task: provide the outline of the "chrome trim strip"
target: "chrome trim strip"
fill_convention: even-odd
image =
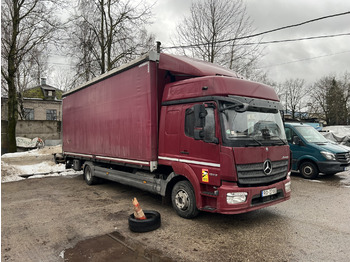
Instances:
[[[141,161],[126,159],[117,158],[109,157],[100,156],[96,156],[96,159],[109,160],[123,162],[136,164],[145,165],[150,165],[150,162]]]
[[[91,155],[78,153],[66,152],[63,153],[65,154],[78,156],[85,157],[93,158],[93,156]]]
[[[220,167],[220,164],[206,162],[198,161],[183,159],[173,158],[169,157],[165,157],[159,156],[158,159],[171,161],[185,163],[191,164],[195,164],[207,166],[216,167]]]

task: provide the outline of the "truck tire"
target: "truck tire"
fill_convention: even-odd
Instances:
[[[307,179],[314,179],[318,177],[319,172],[317,166],[311,162],[303,162],[300,166],[300,172],[303,177]]]
[[[190,182],[185,180],[186,181],[180,181],[173,187],[171,196],[173,208],[174,208],[176,212],[180,217],[187,218],[192,218],[196,217],[199,213],[199,211],[196,206],[196,200],[194,191],[192,186]]]
[[[146,217],[146,219],[142,220],[136,219],[133,213],[130,215],[128,221],[129,225],[129,229],[134,232],[140,232],[138,233],[148,232],[159,228],[161,224],[161,220],[160,213],[156,211],[149,210],[145,210],[144,213]]]
[[[97,184],[98,180],[98,178],[94,176],[93,175],[92,167],[88,164],[86,164],[84,168],[84,178],[85,182],[89,185],[92,185]]]

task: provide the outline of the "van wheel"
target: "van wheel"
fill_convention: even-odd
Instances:
[[[173,207],[178,215],[181,217],[186,218],[192,218],[196,217],[199,213],[199,211],[196,206],[196,200],[194,191],[192,186],[189,181],[179,181],[173,188],[171,198]]]
[[[85,182],[89,185],[92,185],[97,184],[98,180],[97,178],[93,176],[93,172],[91,167],[88,163],[86,166],[85,164],[84,171],[84,178]]]
[[[311,162],[303,162],[300,166],[300,171],[302,176],[307,179],[315,179],[317,177],[319,173],[316,165]]]

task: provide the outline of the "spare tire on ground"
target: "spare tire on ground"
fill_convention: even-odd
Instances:
[[[148,232],[159,228],[161,224],[161,220],[160,213],[156,211],[149,210],[145,210],[143,211],[146,217],[146,219],[142,220],[136,219],[133,214],[130,215],[128,220],[129,224],[129,229],[134,232],[138,232],[140,233],[144,232]]]

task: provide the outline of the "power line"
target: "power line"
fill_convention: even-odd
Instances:
[[[341,33],[343,34],[326,35],[309,37],[293,39],[276,40],[259,42],[253,42],[249,43],[237,44],[238,45],[247,45],[266,44],[280,43],[289,42],[293,42],[297,41],[310,40],[324,38],[329,38],[341,36],[349,36],[350,34],[350,33]],[[270,67],[292,63],[309,60],[340,54],[350,52],[350,51],[346,51],[344,52],[331,54],[320,56],[309,58],[298,60],[288,62],[274,65],[266,66],[258,68],[259,69],[263,68]],[[66,63],[52,62],[47,62],[51,65],[65,66],[74,67],[74,65]]]
[[[305,61],[312,60],[320,58],[332,56],[341,54],[348,53],[350,52],[350,50],[341,52],[337,53],[333,53],[319,56],[312,57],[296,60],[291,61],[278,64],[271,65],[259,67],[256,69],[260,69],[272,67],[284,65],[293,63]]]
[[[296,27],[310,23],[322,20],[339,16],[346,15],[350,14],[350,11],[346,11],[348,12],[339,13],[321,17],[309,20],[299,23],[281,27],[265,31],[259,33],[246,36],[239,37],[223,40],[216,41],[215,43],[222,43],[245,39],[255,37],[274,32],[294,27]],[[207,43],[199,43],[201,44],[196,44],[184,45],[167,47],[163,47],[163,49],[168,49],[187,48],[201,46],[209,44]]]
[[[350,35],[350,33],[344,33],[340,34],[326,35],[318,36],[308,37],[293,39],[276,40],[257,42],[251,42],[240,44],[236,44],[239,45],[249,45],[266,44],[271,44],[278,43],[291,42],[307,40],[319,39],[324,38],[329,38],[341,36],[346,36]]]

